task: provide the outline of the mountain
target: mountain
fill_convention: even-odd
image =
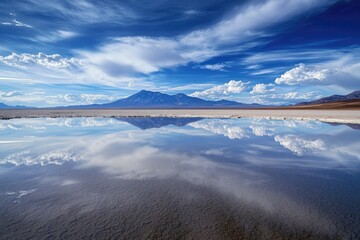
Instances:
[[[126,122],[130,124],[143,130],[149,129],[152,128],[160,128],[164,126],[172,125],[176,126],[181,127],[193,122],[198,121],[204,119],[202,118],[183,118],[163,117],[133,117],[127,118],[116,118],[117,120]]]
[[[248,104],[240,103],[233,101],[224,100],[216,101],[211,101],[189,96],[185,94],[180,93],[175,95],[170,95],[157,92],[143,90],[135,94],[126,98],[118,100],[114,102],[105,104],[98,104],[78,106],[71,106],[67,108],[140,108],[205,108],[254,108],[265,107],[258,104]]]
[[[360,100],[360,89],[359,91],[355,91],[347,95],[334,95],[316,100],[308,102],[302,102],[295,105],[297,106],[308,105],[321,104],[337,102],[346,101],[356,100]]]
[[[17,106],[10,106],[3,103],[0,103],[0,109],[26,109],[30,108],[30,107],[15,105]]]
[[[6,109],[11,108],[11,107],[3,103],[0,103],[0,109]]]
[[[328,124],[328,125],[335,126],[344,125],[349,127],[355,130],[360,130],[360,124],[343,123],[336,123],[324,122]]]

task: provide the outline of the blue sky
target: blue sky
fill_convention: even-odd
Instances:
[[[288,104],[315,99],[332,94],[344,94],[360,89],[360,1],[314,0],[254,0],[250,1],[194,0],[171,1],[167,0],[150,1],[146,0],[113,1],[77,0],[54,0],[50,1],[34,0],[1,0],[0,8],[0,101],[9,105],[52,106],[109,102],[132,94],[144,89],[172,94],[180,92],[206,99],[229,99],[247,103],[253,102],[267,104]]]

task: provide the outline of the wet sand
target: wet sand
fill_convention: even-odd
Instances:
[[[279,119],[315,120],[326,122],[349,123],[356,124],[360,124],[360,110],[346,110],[304,109],[100,109],[34,109],[28,110],[0,110],[0,119],[27,118],[58,118],[81,117],[149,117],[174,117],[179,118],[183,117],[220,118],[256,118]]]

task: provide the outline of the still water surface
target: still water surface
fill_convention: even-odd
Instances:
[[[86,118],[58,119],[17,119],[0,121],[0,239],[7,239],[102,239],[106,238],[121,239],[360,239],[360,126],[322,123],[314,121],[235,119],[167,118],[124,118],[120,119]]]

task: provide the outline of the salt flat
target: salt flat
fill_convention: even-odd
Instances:
[[[53,118],[86,117],[170,117],[193,117],[216,118],[259,118],[282,119],[315,120],[327,122],[334,122],[360,124],[360,110],[331,110],[319,109],[313,110],[305,109],[41,109],[11,110],[7,109],[5,110],[0,110],[0,119],[25,118]]]
[[[292,239],[360,239],[360,147],[360,125],[352,124],[326,123],[318,121],[303,121],[243,118],[219,119],[211,118],[120,117],[116,118],[25,118],[0,120],[0,153],[0,239],[43,239],[49,236],[54,239],[103,239]],[[144,111],[111,111],[107,114],[123,114],[144,115]],[[190,111],[193,115],[205,114],[206,111]],[[154,111],[168,116],[172,111]],[[217,116],[212,111],[206,116]],[[80,113],[91,115],[89,110]],[[224,111],[214,111],[219,115]],[[146,114],[155,114],[150,110]],[[99,116],[106,112],[100,111]]]

